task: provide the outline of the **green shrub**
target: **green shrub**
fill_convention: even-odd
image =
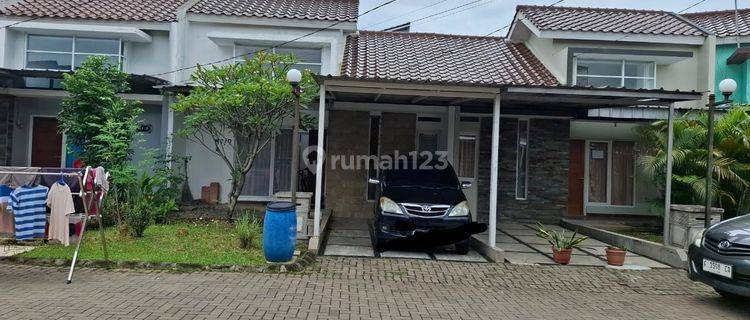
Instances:
[[[143,236],[144,232],[151,222],[151,212],[153,209],[150,202],[141,199],[133,204],[132,209],[124,213],[124,222],[127,227],[127,231],[129,235],[135,238],[139,238]]]
[[[262,231],[262,223],[257,219],[251,218],[249,214],[245,212],[235,223],[235,229],[239,242],[240,249],[251,249],[260,247]]]

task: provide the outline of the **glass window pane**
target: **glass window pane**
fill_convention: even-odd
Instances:
[[[276,138],[275,144],[274,175],[274,192],[285,191],[290,191],[291,187],[291,173],[292,151],[292,130],[283,130]]]
[[[578,76],[576,80],[576,85],[582,86],[605,87],[622,87],[621,78],[599,77],[582,77]]]
[[[634,194],[635,164],[634,143],[626,141],[614,141],[612,147],[612,201],[612,205],[633,205],[634,201]]]
[[[25,86],[25,87],[30,88],[44,88],[48,89],[52,87],[52,83],[50,78],[27,77],[26,77],[24,78]]]
[[[105,39],[81,38],[76,38],[75,49],[77,53],[92,53],[111,54],[118,55],[120,52],[120,44],[119,40]]]
[[[589,189],[588,202],[607,203],[608,164],[608,143],[604,142],[591,142],[589,152]]]
[[[260,47],[250,46],[236,46],[235,50],[235,54],[238,56],[243,55],[248,55],[249,58],[252,58],[253,54],[256,52],[263,50],[264,48]]]
[[[269,196],[270,173],[271,157],[271,146],[267,145],[256,158],[251,169],[246,176],[246,182],[241,194],[245,196]]]
[[[590,75],[613,76],[622,76],[622,61],[594,60],[577,60],[577,75]]]
[[[528,120],[519,120],[518,123],[517,152],[516,181],[516,198],[521,199],[525,199],[527,196],[527,179],[528,173],[527,162],[529,142]]]
[[[654,80],[650,79],[630,79],[626,78],[625,81],[625,86],[626,88],[635,89],[653,89],[654,87]]]
[[[47,53],[27,52],[27,59],[26,68],[36,69],[55,70],[71,70],[71,60],[72,54]]]
[[[97,56],[95,55],[83,55],[77,54],[75,57],[75,67],[80,67],[85,60],[89,57],[93,56]],[[117,56],[106,56],[108,61],[111,65],[118,66],[119,66],[119,57]]]
[[[476,147],[477,141],[475,136],[459,136],[459,148],[458,171],[460,177],[465,178],[475,178],[476,151]]]
[[[650,62],[642,62],[626,61],[625,64],[625,76],[630,77],[654,77],[654,63]]]
[[[28,37],[28,49],[31,50],[49,51],[68,52],[72,52],[73,48],[73,38],[68,37],[44,36],[30,35]]]
[[[291,67],[298,69],[299,70],[310,70],[311,72],[316,74],[320,74],[321,70],[321,66],[320,65],[300,64],[296,64]]]

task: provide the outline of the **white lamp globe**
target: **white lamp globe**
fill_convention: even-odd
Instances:
[[[287,73],[286,77],[287,81],[293,84],[297,84],[301,81],[302,77],[302,73],[299,70],[295,69],[290,69]]]
[[[736,81],[730,78],[729,78],[722,80],[719,85],[719,90],[724,94],[728,94],[730,95],[737,90],[737,85]]]

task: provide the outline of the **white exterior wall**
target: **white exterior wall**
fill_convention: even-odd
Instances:
[[[703,45],[657,43],[629,42],[626,37],[619,41],[600,41],[542,38],[538,37],[521,23],[517,21],[512,39],[518,41],[522,41],[530,50],[561,83],[569,84],[567,79],[569,64],[569,48],[576,48],[617,49],[652,51],[675,51],[692,53],[692,57],[684,58],[672,63],[657,63],[656,78],[656,88],[671,90],[709,92],[714,86],[714,80],[712,76],[714,72],[715,43],[716,39],[712,36],[706,37]],[[700,103],[691,102],[678,104],[678,107],[696,106]],[[618,59],[616,55],[612,55],[613,59]],[[644,62],[650,57],[643,57]]]
[[[151,41],[143,42],[124,41],[124,61],[123,70],[128,73],[153,75],[199,64],[204,65],[234,56],[234,42],[246,45],[273,46],[305,35],[311,32],[330,25],[330,21],[321,21],[197,15],[179,12],[177,22],[149,23],[114,21],[93,21],[66,19],[38,19],[33,22],[71,26],[75,29],[95,29],[101,27],[116,27],[135,28],[149,36]],[[200,187],[211,182],[220,182],[222,201],[226,203],[230,176],[223,161],[200,145],[177,138],[173,144],[174,154],[190,156],[191,160],[188,165],[188,178],[193,196],[200,199]],[[293,47],[316,47],[322,49],[322,74],[339,75],[346,34],[356,31],[355,23],[342,23],[330,30],[323,31],[287,45]],[[28,98],[17,98],[18,125],[14,136],[13,165],[27,165],[28,143],[28,125],[30,114],[40,114],[53,116],[59,112],[59,99]],[[25,53],[27,32],[12,27],[0,29],[0,68],[23,69],[25,64]],[[134,162],[145,159],[145,150],[165,147],[163,139],[170,115],[162,115],[161,106],[144,106],[143,123],[152,124],[152,133],[140,136],[142,140],[137,144]],[[155,76],[176,84],[185,84],[194,69]],[[181,116],[172,114],[175,132],[181,128]],[[10,24],[21,19],[4,17],[0,21],[0,25]],[[52,28],[48,32],[36,30],[32,34],[58,34],[62,31]],[[118,38],[117,34],[101,35],[107,38]],[[66,36],[75,36],[77,32],[71,31]],[[23,22],[16,27],[24,27]]]

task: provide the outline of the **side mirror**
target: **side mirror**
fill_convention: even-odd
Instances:
[[[376,184],[374,185],[380,184],[380,180],[372,178],[369,178],[368,181],[369,184]]]
[[[463,181],[462,183],[461,181],[461,188],[463,189],[467,189],[472,187],[472,183],[467,181]]]

